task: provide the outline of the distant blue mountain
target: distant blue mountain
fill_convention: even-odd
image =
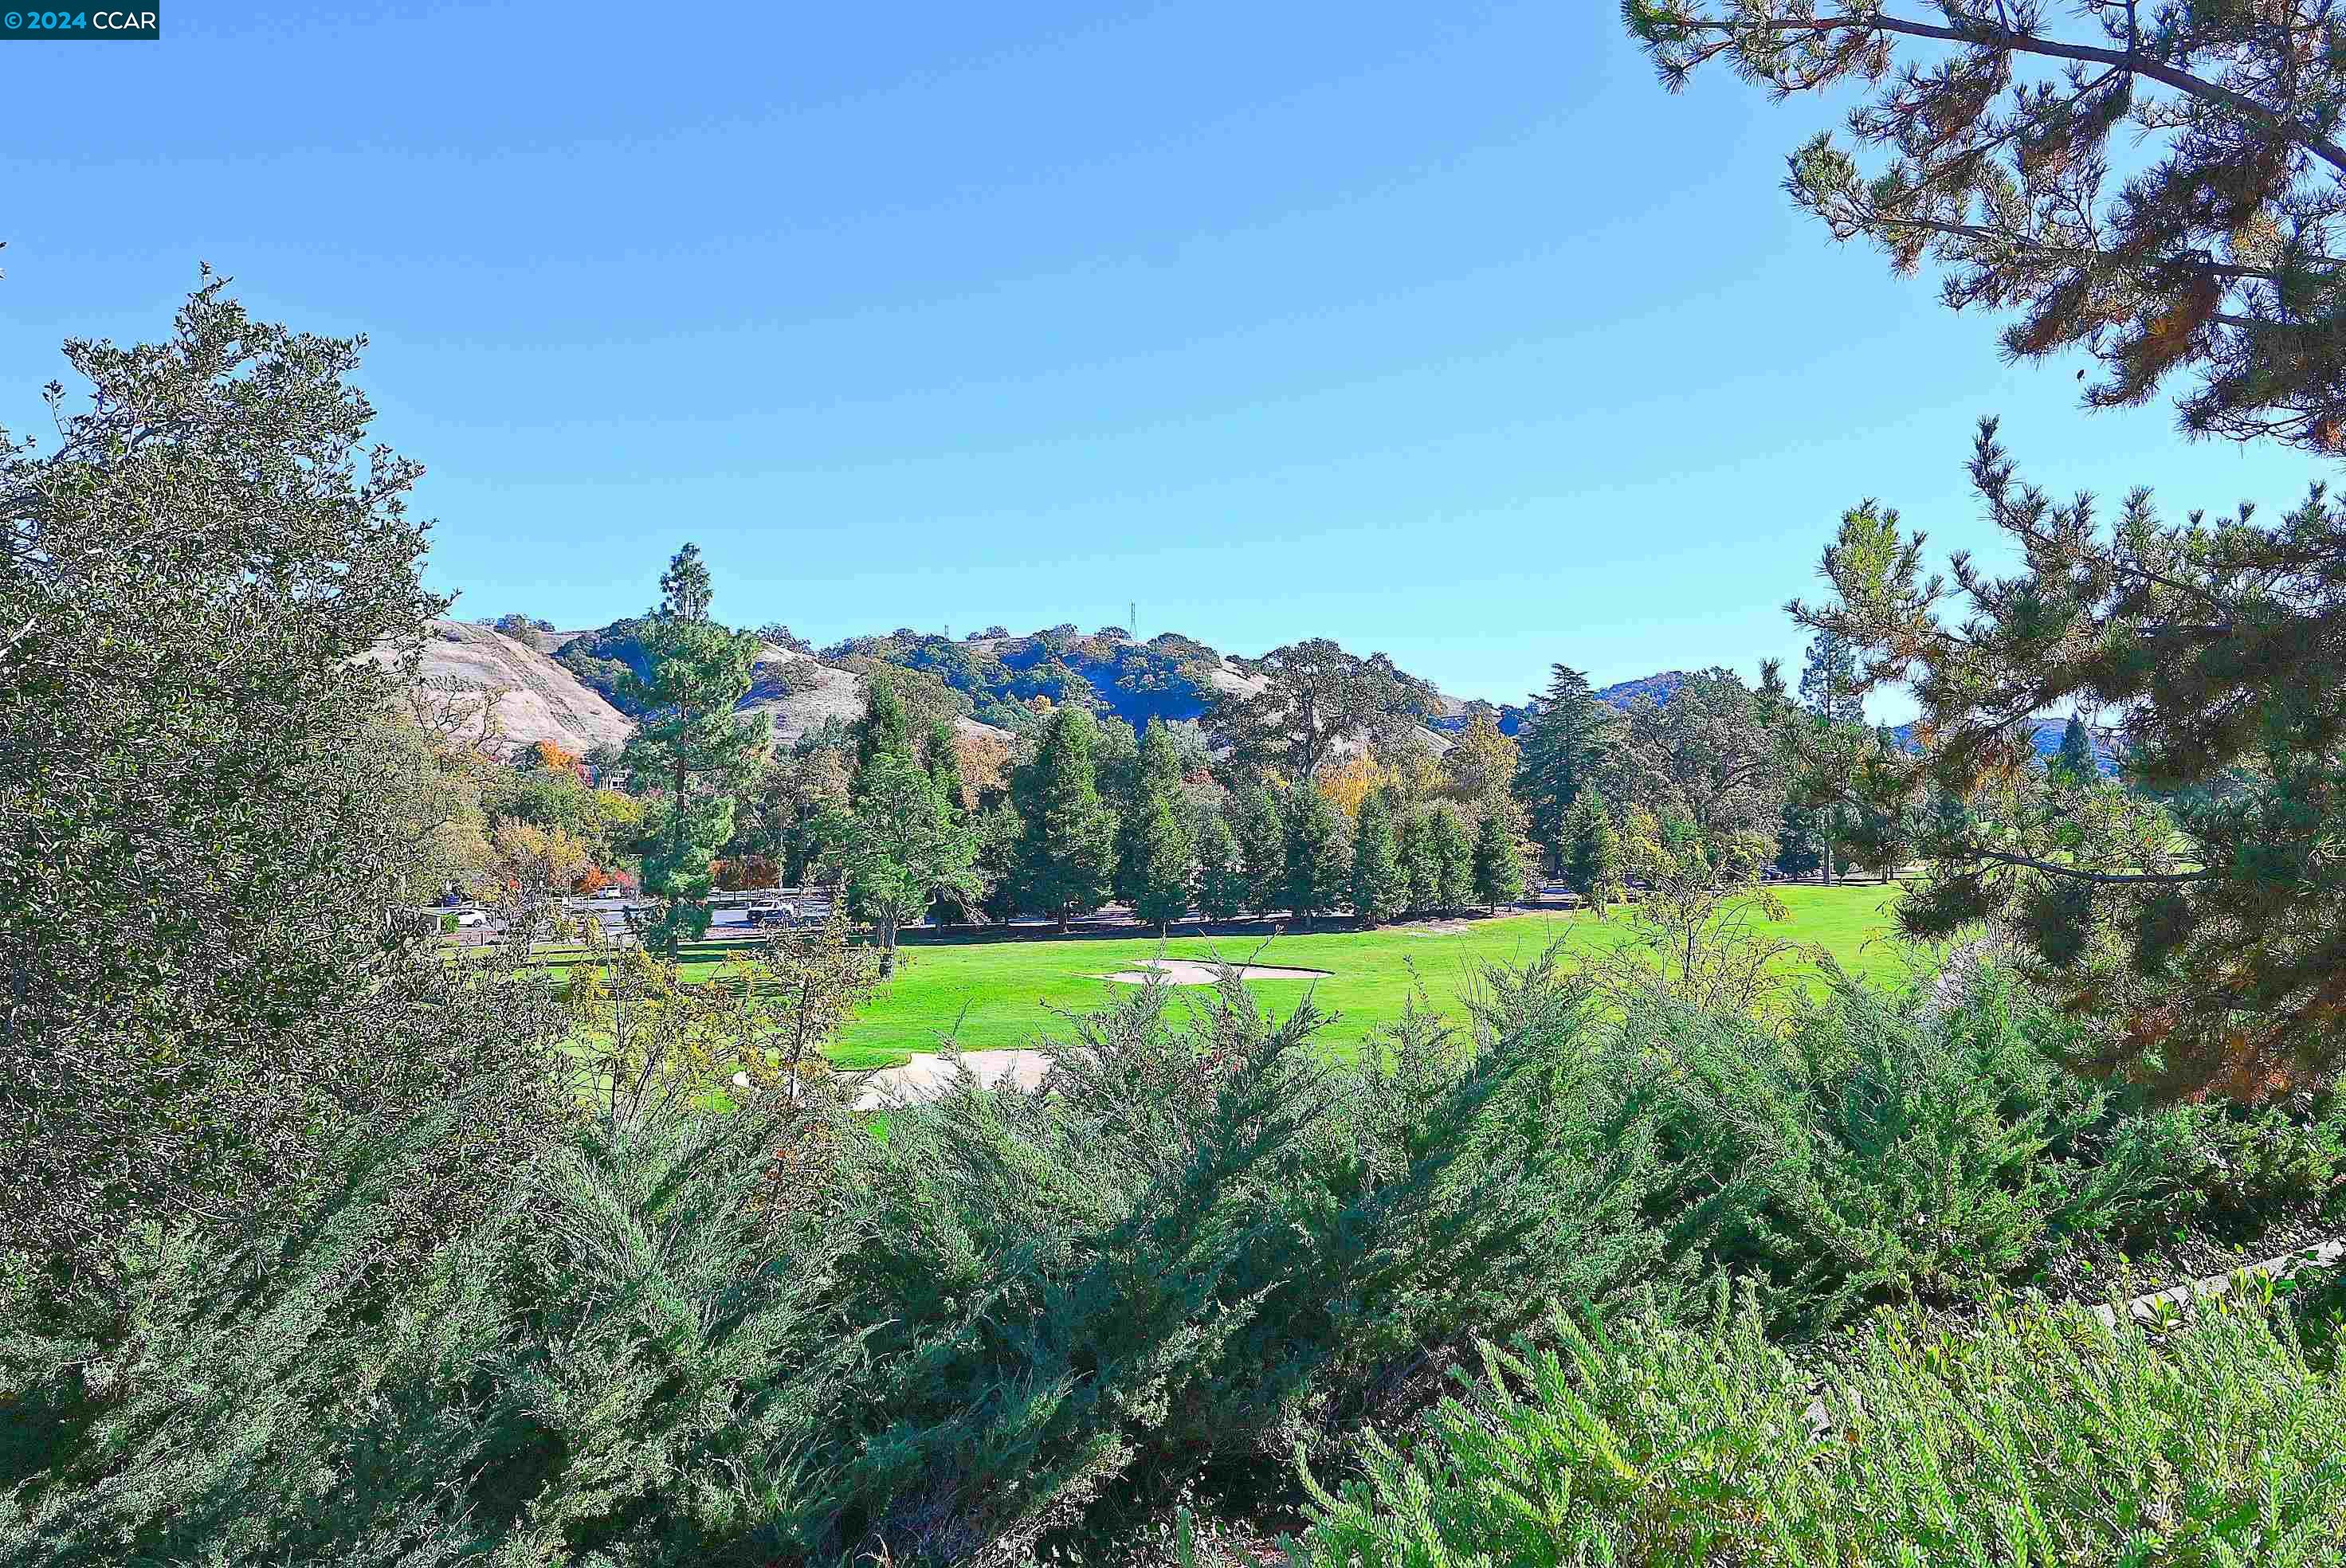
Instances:
[[[2123,733],[2114,728],[2088,727],[2099,771],[2105,776],[2113,776],[2119,770],[2118,749],[2123,743]],[[2049,759],[2059,753],[2068,720],[2065,718],[2040,718],[2035,722],[2031,740],[2035,750],[2040,758]],[[1916,748],[1913,737],[1914,726],[1911,723],[1892,727],[1890,733],[1901,746],[1911,751]]]

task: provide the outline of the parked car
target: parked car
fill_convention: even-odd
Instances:
[[[488,924],[490,917],[486,912],[479,910],[466,910],[458,913],[455,918],[455,923],[461,929],[484,926]]]

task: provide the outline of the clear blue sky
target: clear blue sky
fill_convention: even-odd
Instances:
[[[1458,695],[1517,699],[1563,659],[1603,680],[1799,650],[1783,616],[1843,506],[1878,494],[1948,545],[1986,541],[1961,473],[1974,417],[1998,412],[2027,473],[2058,492],[2154,484],[2169,508],[2293,502],[2319,465],[2278,451],[2181,443],[2166,404],[2114,415],[2077,412],[2073,368],[2000,365],[1990,318],[1953,316],[1863,249],[1831,246],[1780,193],[1782,155],[1838,105],[1774,104],[1721,74],[1668,97],[1603,4],[1084,5],[305,7],[172,0],[160,44],[11,44],[0,56],[11,137],[0,197],[0,423],[36,431],[64,336],[155,337],[206,260],[259,311],[314,330],[371,335],[363,375],[384,438],[429,466],[419,509],[439,520],[428,577],[474,616],[519,609],[574,626],[641,610],[678,541],[702,544],[728,620],[782,620],[819,641],[885,628],[1122,623],[1136,598],[1141,634],[1177,628],[1242,654],[1311,634],[1382,650]]]

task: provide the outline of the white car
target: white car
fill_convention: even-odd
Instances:
[[[459,929],[484,926],[489,924],[489,917],[486,912],[477,910],[469,910],[459,912],[456,916],[455,923]]]

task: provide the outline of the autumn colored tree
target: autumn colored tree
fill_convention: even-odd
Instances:
[[[1321,768],[1314,785],[1348,819],[1354,817],[1368,796],[1378,789],[1396,786],[1398,775],[1365,748],[1337,762]]]

